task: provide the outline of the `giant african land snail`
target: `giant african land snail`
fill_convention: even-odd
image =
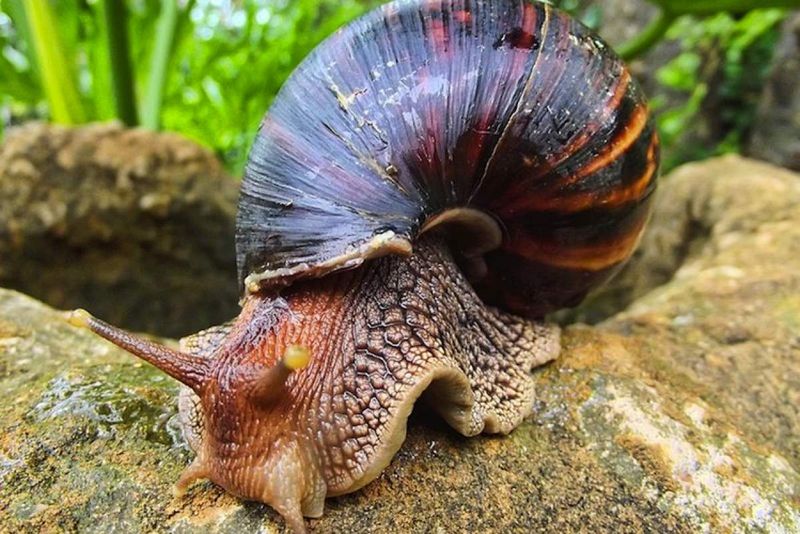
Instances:
[[[630,256],[647,218],[658,168],[658,143],[643,97],[621,61],[601,40],[566,15],[547,6],[519,0],[415,0],[390,3],[339,31],[316,49],[287,81],[261,126],[250,155],[240,199],[236,241],[243,295],[241,315],[233,322],[185,339],[181,353],[135,338],[79,311],[72,319],[157,366],[187,386],[179,401],[187,439],[198,455],[179,481],[181,487],[205,477],[240,497],[270,503],[297,531],[304,529],[303,516],[321,516],[325,497],[354,491],[376,477],[400,447],[413,403],[423,393],[445,420],[464,435],[511,432],[532,409],[532,368],[558,355],[558,328],[536,321],[549,311],[578,303],[589,289],[608,278]]]

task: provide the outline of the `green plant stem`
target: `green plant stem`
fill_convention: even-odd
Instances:
[[[48,2],[41,0],[24,0],[24,6],[26,18],[30,25],[30,38],[37,57],[37,64],[47,100],[51,117],[54,122],[65,124],[76,124],[85,122],[86,114],[80,96],[76,80],[64,52],[65,48],[55,22],[56,18]]]
[[[107,28],[108,47],[117,115],[119,119],[129,126],[137,126],[138,120],[131,62],[128,43],[127,14],[123,0],[105,0],[103,5]]]
[[[657,17],[640,33],[633,38],[619,46],[617,51],[624,60],[629,61],[645,53],[662,39],[673,23],[676,17],[670,13],[662,10]]]
[[[150,75],[142,108],[142,125],[148,129],[156,130],[160,128],[161,111],[168,72],[168,68],[175,41],[175,36],[179,20],[177,2],[173,0],[166,0],[161,3],[162,7],[156,27],[156,39],[150,65]]]

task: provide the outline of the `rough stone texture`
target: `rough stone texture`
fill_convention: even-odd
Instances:
[[[308,522],[314,532],[564,532],[581,531],[648,532],[747,531],[798,532],[800,524],[800,178],[771,166],[729,157],[683,167],[662,181],[661,198],[639,267],[660,285],[599,326],[573,326],[565,329],[563,356],[536,374],[538,399],[534,414],[508,438],[461,438],[419,406],[410,424],[408,440],[387,470],[374,482],[357,493],[328,501],[324,518]],[[58,313],[18,293],[0,290],[0,393],[7,401],[0,406],[0,530],[33,531],[56,529],[105,532],[110,529],[185,532],[232,532],[281,531],[283,522],[266,506],[240,502],[207,483],[197,484],[183,500],[171,497],[171,486],[190,457],[175,427],[175,383],[118,350],[64,323]]]
[[[776,49],[772,70],[763,92],[749,145],[748,152],[751,156],[800,171],[800,92],[798,88],[800,84],[800,13],[795,13],[784,21],[781,32],[781,38]]]
[[[180,136],[125,129],[116,124],[101,124],[72,129],[42,124],[30,124],[9,132],[0,154],[0,286],[16,288],[60,308],[84,307],[112,322],[134,329],[177,336],[226,320],[238,312],[233,244],[235,206],[238,182],[225,174],[212,154]]]

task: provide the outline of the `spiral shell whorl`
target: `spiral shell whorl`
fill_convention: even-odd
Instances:
[[[547,6],[520,0],[415,1],[391,3],[339,31],[316,49],[291,76],[262,123],[244,177],[237,226],[237,255],[241,280],[266,287],[355,265],[367,257],[407,250],[427,220],[451,208],[466,207],[488,213],[504,232],[501,246],[483,257],[488,270],[475,287],[484,300],[521,314],[538,315],[579,301],[590,288],[607,278],[629,257],[646,220],[658,168],[658,142],[643,98],[622,62],[604,43],[568,16]]]

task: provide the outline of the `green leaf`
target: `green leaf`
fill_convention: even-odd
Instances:
[[[736,14],[744,13],[753,9],[766,8],[796,8],[800,7],[800,0],[648,0],[652,3],[659,6],[665,11],[677,15],[689,14],[700,15],[707,15],[724,11]]]
[[[178,131],[212,148],[234,173],[240,173],[250,144],[261,119],[286,78],[309,51],[328,35],[377,3],[360,0],[299,0],[287,1],[269,0],[264,2],[249,1],[232,3],[224,10],[199,1],[187,17],[186,30],[176,38],[164,94],[161,118],[163,128]]]
[[[166,1],[161,4],[161,11],[156,26],[156,39],[150,62],[150,73],[147,87],[142,107],[142,125],[156,131],[160,126],[164,94],[176,40],[180,27],[188,22],[186,19],[193,6],[194,2],[190,2],[184,8],[180,9],[175,1]]]
[[[0,95],[5,95],[4,106],[10,106],[10,100],[30,106],[38,104],[44,98],[39,80],[36,74],[36,60],[34,52],[28,48],[27,18],[20,0],[6,0],[0,3],[0,65]]]
[[[656,76],[658,81],[665,86],[678,90],[691,91],[696,84],[696,72],[700,65],[701,61],[700,55],[693,51],[688,51],[680,54],[657,71]]]
[[[30,26],[30,36],[36,56],[51,116],[54,121],[66,124],[77,124],[85,121],[86,116],[72,68],[73,64],[65,54],[65,46],[59,31],[59,26],[55,24],[56,16],[48,2],[35,0],[24,0],[25,13]]]
[[[114,92],[114,100],[116,105],[117,117],[127,125],[134,126],[138,124],[138,120],[133,73],[129,49],[127,11],[122,0],[103,0],[102,7],[107,28],[106,33],[112,85]]]
[[[738,32],[731,41],[728,51],[733,52],[739,56],[746,49],[750,47],[767,32],[778,24],[783,19],[785,15],[784,11],[777,9],[771,9],[767,10],[756,10],[749,13],[736,23],[736,29]]]
[[[661,40],[668,31],[675,21],[675,17],[670,12],[662,11],[641,33],[629,41],[619,46],[618,51],[621,57],[626,60],[631,60],[645,53]]]

